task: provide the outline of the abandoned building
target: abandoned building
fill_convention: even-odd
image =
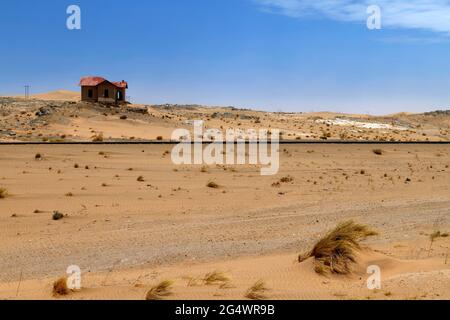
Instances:
[[[123,80],[120,82],[111,82],[101,77],[85,77],[80,80],[79,86],[81,87],[81,100],[88,102],[96,102],[114,104],[125,102],[126,98],[126,89],[128,89],[128,83]]]

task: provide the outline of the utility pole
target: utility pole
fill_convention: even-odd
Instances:
[[[25,94],[25,99],[28,99],[30,95],[30,90],[31,86],[30,85],[26,85],[24,86]]]

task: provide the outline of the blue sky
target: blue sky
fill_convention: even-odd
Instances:
[[[450,0],[375,0],[368,2],[364,0],[169,0],[128,1],[104,0],[21,0],[2,3],[0,14],[0,32],[2,43],[0,50],[0,95],[23,93],[24,84],[31,84],[33,93],[62,89],[77,90],[79,78],[86,75],[101,75],[114,81],[127,80],[130,86],[128,94],[135,103],[192,103],[243,107],[279,111],[329,111],[384,114],[400,111],[424,111],[450,107]],[[366,26],[366,5],[376,3],[382,7],[382,30],[369,30]],[[82,30],[66,29],[66,8],[72,4],[80,5],[82,12]]]

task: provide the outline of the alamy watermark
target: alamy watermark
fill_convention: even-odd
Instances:
[[[204,130],[203,121],[199,120],[191,121],[193,125],[193,139],[190,131],[186,129],[176,129],[172,134],[171,140],[176,141],[181,141],[173,148],[171,156],[173,163],[177,165],[187,164],[226,165],[241,165],[248,164],[265,166],[261,168],[261,176],[274,175],[278,173],[280,165],[279,156],[279,144],[280,130],[276,129],[269,130],[265,129],[249,129],[245,130],[239,129],[228,129],[224,132],[218,129],[210,129]]]
[[[69,30],[81,30],[81,8],[77,5],[71,5],[67,8],[66,12],[69,16],[66,21],[66,25]]]
[[[81,290],[81,269],[78,265],[72,265],[67,268],[66,273],[68,274],[67,281],[66,283],[68,288],[71,290]]]
[[[371,30],[380,30],[382,26],[381,9],[378,5],[371,5],[367,8],[366,13],[370,16],[367,18],[367,22],[366,24],[368,29]]]
[[[366,25],[369,30],[380,30],[382,26],[381,8],[377,5],[369,5],[366,10],[366,14],[369,15],[366,22]],[[69,16],[66,21],[66,25],[69,30],[81,30],[81,10],[80,6],[76,5],[69,5],[66,10],[66,12]]]
[[[367,274],[371,274],[367,280],[367,288],[370,290],[380,290],[381,288],[381,268],[377,265],[370,265],[367,269]]]

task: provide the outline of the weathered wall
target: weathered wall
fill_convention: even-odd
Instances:
[[[97,87],[82,87],[81,90],[81,99],[82,101],[95,102],[98,100],[98,92]],[[92,90],[93,93],[92,98],[91,97],[90,99],[88,94],[89,90]]]

